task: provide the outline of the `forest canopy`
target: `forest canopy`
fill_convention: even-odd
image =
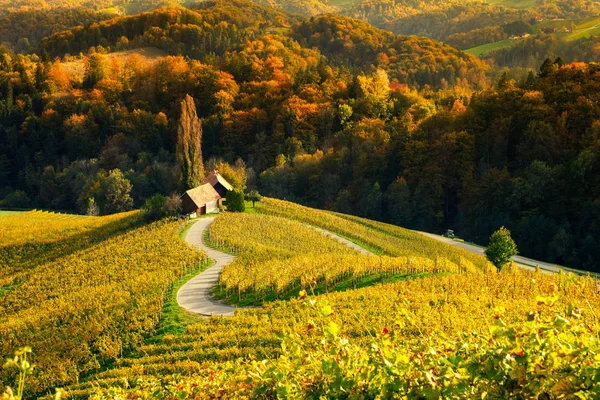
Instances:
[[[190,95],[202,124],[202,155],[206,165],[228,165],[247,174],[247,187],[263,194],[433,232],[454,227],[461,237],[485,244],[491,233],[506,225],[523,254],[576,267],[597,268],[600,233],[598,120],[598,64],[567,63],[553,56],[515,82],[507,73],[492,81],[498,71],[478,58],[430,38],[398,35],[348,17],[329,15],[306,18],[241,0],[200,3],[192,8],[170,7],[140,14],[95,21],[44,37],[29,55],[6,48],[0,49],[0,205],[6,207],[37,207],[88,212],[92,203],[101,213],[141,206],[155,194],[167,196],[178,192],[176,145],[181,100]],[[128,202],[114,206],[115,187],[131,196]],[[505,30],[523,29],[524,25],[513,24]]]

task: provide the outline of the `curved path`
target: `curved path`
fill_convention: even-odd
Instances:
[[[210,291],[213,286],[218,283],[221,270],[227,265],[234,261],[235,256],[225,253],[208,246],[204,240],[205,233],[211,223],[215,220],[215,216],[201,218],[193,224],[188,231],[184,239],[188,243],[206,252],[207,256],[215,261],[214,265],[202,272],[185,283],[179,290],[177,294],[177,301],[179,305],[188,311],[198,314],[208,316],[214,315],[225,316],[230,316],[234,315],[236,308],[215,300],[210,296]],[[367,255],[374,255],[372,252],[346,239],[328,231],[314,227],[312,228],[325,235],[341,242],[353,249]]]
[[[211,289],[219,280],[219,275],[223,267],[234,261],[235,257],[229,254],[214,249],[206,245],[204,241],[205,232],[216,217],[215,216],[202,218],[194,223],[188,231],[185,237],[186,242],[206,252],[208,258],[215,260],[215,264],[201,273],[191,279],[182,286],[177,293],[177,301],[180,306],[189,311],[195,313],[208,316],[212,315],[233,316],[236,308],[217,301],[212,298],[210,294]]]
[[[375,254],[359,245],[351,241],[329,231],[313,226],[307,225],[319,232],[333,239],[338,241],[359,252],[366,255],[375,255]]]

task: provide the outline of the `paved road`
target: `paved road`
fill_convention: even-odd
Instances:
[[[338,241],[359,252],[366,255],[375,255],[375,254],[359,245],[355,243],[351,242],[351,241],[331,232],[314,226],[309,226],[312,228],[325,235]]]
[[[210,294],[211,288],[218,282],[220,273],[223,267],[234,261],[235,257],[229,254],[214,249],[206,245],[204,241],[204,235],[209,226],[216,217],[207,217],[200,219],[191,226],[185,237],[185,241],[206,252],[207,256],[215,261],[215,264],[187,282],[180,288],[177,294],[177,301],[180,306],[191,312],[207,316],[213,315],[230,316],[234,315],[236,307],[229,306],[213,299]]]
[[[572,269],[549,263],[536,260],[520,256],[514,256],[513,259],[518,266],[525,269],[534,269],[538,266],[543,270],[556,273],[562,268],[565,272],[570,271],[576,273],[583,274],[586,272]],[[486,248],[467,243],[458,241],[438,235],[419,231],[414,231],[428,237],[453,246],[461,248],[473,253],[483,255]]]
[[[206,252],[208,258],[215,260],[215,264],[187,282],[180,288],[177,294],[177,301],[180,306],[189,311],[198,314],[208,316],[214,315],[225,316],[230,316],[234,315],[236,308],[215,300],[211,297],[210,292],[211,288],[219,282],[219,275],[223,267],[233,262],[235,257],[231,255],[209,247],[204,241],[205,232],[216,217],[213,216],[200,219],[191,226],[185,237],[185,241]],[[337,240],[358,251],[364,254],[373,255],[370,251],[346,239],[328,231],[318,228],[313,228],[323,234]]]

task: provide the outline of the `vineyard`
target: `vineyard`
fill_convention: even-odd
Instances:
[[[386,246],[390,254],[409,254],[405,256],[384,256],[376,257],[358,254],[346,246],[299,222],[274,216],[245,214],[247,215],[223,215],[214,222],[209,231],[209,240],[216,247],[241,256],[235,262],[225,267],[221,275],[219,288],[214,295],[234,303],[245,304],[262,304],[267,300],[289,298],[303,289],[312,293],[349,288],[353,289],[365,285],[365,280],[371,284],[419,274],[454,273],[478,273],[482,272],[469,260],[458,255],[457,263],[440,256],[431,256],[422,248],[413,247],[414,251],[405,251],[400,240],[392,241]],[[404,234],[403,241],[419,240],[414,233],[399,232],[398,236],[389,236],[394,240]],[[373,232],[368,232],[369,226],[364,226],[364,235],[373,236]],[[348,229],[356,230],[356,226],[349,226]],[[385,240],[382,233],[379,240]]]
[[[100,218],[94,218],[64,214],[57,214],[45,212],[33,211],[0,219],[0,234],[0,287],[10,285],[9,279],[15,279],[15,275],[21,271],[25,271],[51,259],[55,259],[103,240],[128,227],[139,222],[136,213],[126,213]]]
[[[499,273],[434,276],[319,296],[272,302],[259,309],[246,310],[230,318],[212,318],[204,322],[188,326],[186,334],[165,337],[161,343],[140,347],[140,358],[120,359],[117,367],[72,387],[69,393],[76,398],[148,398],[153,394],[214,398],[226,393],[233,398],[250,398],[279,390],[290,390],[289,398],[304,398],[321,392],[336,397],[336,382],[365,396],[380,390],[395,390],[410,398],[439,398],[443,390],[445,398],[479,398],[486,390],[497,399],[524,394],[526,399],[535,393],[571,394],[565,398],[594,398],[596,361],[598,320],[594,313],[600,305],[595,281],[589,278],[511,270]],[[574,372],[572,362],[583,362],[581,371]],[[372,377],[363,376],[368,365],[374,372]],[[588,397],[573,397],[576,392],[585,393]],[[127,380],[128,390],[123,387],[123,378]]]
[[[39,230],[34,240],[57,254],[71,253],[29,268],[1,298],[0,330],[6,355],[25,343],[33,347],[36,370],[29,389],[38,394],[58,385],[65,385],[65,398],[118,399],[163,398],[385,398],[462,399],[539,398],[592,399],[600,396],[598,346],[600,298],[598,282],[592,278],[506,268],[499,273],[482,258],[391,225],[313,209],[268,198],[257,207],[258,214],[220,214],[210,226],[206,238],[214,247],[239,256],[223,270],[216,293],[235,303],[254,302],[260,306],[240,310],[232,317],[213,317],[189,322],[182,333],[156,334],[166,291],[172,282],[204,261],[204,255],[190,250],[177,236],[181,223],[164,221],[145,226],[137,212],[106,218],[90,218],[31,214],[2,218],[11,224],[11,246],[33,246],[24,229],[37,217],[47,218],[53,229]],[[378,252],[376,256],[361,254],[312,227],[327,229]],[[90,231],[106,232],[101,242],[90,242]],[[70,233],[61,239],[60,230]]]
[[[262,213],[270,215],[276,215],[292,219],[331,231],[354,241],[370,249],[376,253],[390,256],[419,257],[425,256],[433,259],[437,257],[446,258],[457,265],[467,262],[483,270],[487,268],[487,263],[484,258],[461,249],[453,248],[396,226],[341,214],[308,208],[297,204],[275,199],[267,198],[257,205],[257,210]]]
[[[177,277],[192,269],[197,269],[205,260],[204,254],[189,249],[177,236],[181,224],[177,222],[161,222],[143,226],[138,212],[107,217],[81,217],[31,212],[2,218],[0,225],[3,242],[0,248],[2,268],[2,287],[0,293],[0,357],[6,358],[18,347],[28,345],[33,348],[37,367],[28,388],[36,393],[77,381],[81,374],[97,370],[143,342],[144,338],[158,322],[165,291]],[[9,371],[4,371],[0,378],[0,382],[10,382]]]
[[[240,255],[244,258],[252,257],[253,260],[266,260],[274,258],[284,258],[300,254],[350,253],[350,251],[346,246],[314,230],[295,221],[276,217],[247,214],[223,214],[211,226],[209,232],[209,240],[216,247],[228,252]]]

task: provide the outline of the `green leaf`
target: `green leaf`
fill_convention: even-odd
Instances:
[[[336,337],[339,331],[339,326],[334,322],[330,322],[326,329],[326,332],[335,337]]]
[[[330,305],[326,305],[321,308],[321,312],[323,316],[328,316],[332,314],[333,312],[333,310],[331,306]]]

